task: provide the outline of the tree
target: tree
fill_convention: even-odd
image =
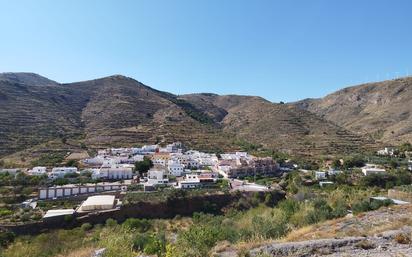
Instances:
[[[71,159],[70,161],[69,159],[66,163],[66,166],[69,167],[78,167],[78,162],[76,160]]]
[[[344,160],[344,165],[342,166],[346,169],[352,168],[355,167],[361,167],[365,165],[365,161],[363,157],[361,156],[353,156]]]
[[[336,159],[334,160],[333,160],[332,164],[332,168],[337,169],[343,168],[342,167],[342,165],[340,159]]]
[[[148,157],[144,157],[144,159],[143,161],[139,161],[135,162],[135,170],[138,171],[140,176],[142,176],[144,172],[145,174],[152,166],[153,168],[153,163]]]

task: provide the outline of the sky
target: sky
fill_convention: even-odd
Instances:
[[[163,0],[122,0],[118,1],[100,0],[0,0],[0,72],[33,72],[63,83],[93,79],[116,74],[128,76],[154,88],[178,94],[205,92],[224,94],[258,95],[275,102],[288,102],[311,97],[321,97],[347,86],[405,76],[412,72],[412,1],[406,0],[286,0],[282,1],[270,0]]]

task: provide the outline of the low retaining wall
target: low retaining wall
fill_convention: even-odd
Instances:
[[[390,189],[389,191],[388,189],[388,198],[400,200],[412,203],[412,193],[402,191],[394,189]]]

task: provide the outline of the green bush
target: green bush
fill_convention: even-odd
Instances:
[[[9,231],[0,231],[0,246],[3,247],[7,247],[9,244],[13,242],[15,238],[15,234]]]
[[[166,244],[166,240],[164,234],[160,233],[156,234],[149,237],[148,236],[148,240],[145,245],[144,248],[143,252],[146,254],[152,255],[156,254],[158,256],[162,256],[162,252],[163,254],[165,252]]]
[[[287,199],[282,201],[278,204],[278,208],[280,208],[285,214],[287,218],[289,218],[295,213],[299,211],[301,207],[298,201],[291,199]]]
[[[106,223],[106,226],[111,227],[113,227],[117,225],[118,224],[117,221],[111,218],[110,218],[108,219],[107,219],[105,223]]]
[[[150,222],[148,220],[144,219],[128,218],[123,224],[123,226],[127,227],[127,228],[135,230],[141,233],[149,230],[151,226]]]
[[[143,173],[146,173],[152,166],[153,168],[153,162],[148,158],[146,157],[145,156],[143,161],[139,161],[135,162],[135,170],[139,172],[140,176],[143,176]]]
[[[85,223],[81,225],[81,229],[84,231],[88,231],[92,229],[94,227],[89,223]]]
[[[0,215],[1,217],[8,216],[14,213],[10,210],[6,209],[0,209]]]

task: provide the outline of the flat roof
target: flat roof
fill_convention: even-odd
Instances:
[[[96,196],[92,196],[88,197],[86,201],[81,205],[83,206],[102,205],[113,205],[115,200],[115,196],[113,195],[98,195]]]
[[[54,210],[48,210],[44,216],[42,217],[44,218],[48,218],[58,216],[67,215],[71,215],[76,211],[72,209],[56,209]]]

